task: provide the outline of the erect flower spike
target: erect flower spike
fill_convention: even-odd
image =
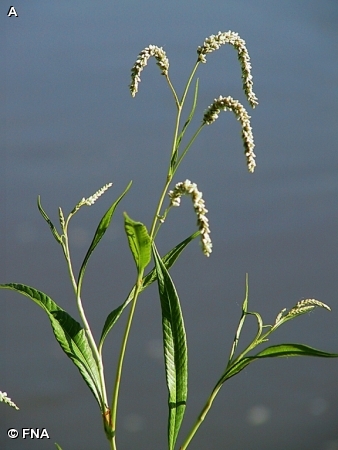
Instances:
[[[245,154],[247,161],[247,165],[249,172],[253,173],[256,165],[254,149],[255,145],[250,121],[250,117],[244,107],[238,100],[234,100],[231,96],[225,97],[221,96],[213,102],[204,113],[203,122],[208,125],[213,123],[218,117],[221,110],[227,111],[228,110],[233,112],[241,123],[242,129],[242,138],[245,150]]]
[[[243,85],[243,89],[250,104],[253,108],[258,104],[258,100],[252,89],[253,85],[253,78],[251,74],[251,67],[250,58],[247,50],[245,41],[236,33],[231,31],[226,32],[218,32],[217,35],[212,35],[205,40],[202,46],[198,46],[197,52],[199,56],[199,61],[206,64],[206,54],[217,50],[224,44],[228,43],[236,49],[238,53],[238,60],[240,61],[242,74]]]
[[[158,47],[154,45],[150,45],[143,50],[142,50],[137,59],[134,65],[131,70],[131,78],[130,91],[132,96],[134,97],[138,91],[138,85],[141,80],[140,74],[144,68],[147,64],[150,57],[154,56],[157,62],[156,64],[160,67],[162,75],[167,75],[169,67],[169,61],[167,57],[165,52],[162,47]]]
[[[76,213],[81,207],[85,205],[89,206],[93,205],[100,196],[110,188],[110,187],[114,184],[110,182],[105,185],[97,191],[91,196],[87,198],[82,198],[80,202],[73,209],[70,214],[72,215]],[[60,221],[62,220],[60,217]]]
[[[111,182],[107,184],[100,189],[91,196],[86,199],[81,200],[85,203],[83,204],[85,204],[89,206],[93,205],[98,198],[113,185],[112,184]]]
[[[209,257],[212,251],[212,243],[210,237],[210,232],[208,220],[205,214],[209,211],[205,207],[205,203],[202,197],[202,192],[199,191],[196,184],[187,179],[183,182],[177,183],[173,191],[170,191],[168,194],[171,200],[171,206],[180,206],[180,199],[182,195],[190,195],[193,201],[193,205],[197,216],[197,224],[201,233],[201,243],[204,254]]]

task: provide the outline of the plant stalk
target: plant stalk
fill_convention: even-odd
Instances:
[[[114,431],[114,435],[111,441],[111,449],[116,450],[115,434],[116,426],[117,409],[119,392],[121,380],[123,364],[128,340],[132,322],[136,306],[138,296],[140,292],[142,284],[143,275],[144,269],[137,275],[136,287],[129,314],[123,338],[117,367],[116,374],[114,389],[112,400],[111,411],[111,424]]]

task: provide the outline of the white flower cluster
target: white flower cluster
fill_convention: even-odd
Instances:
[[[284,314],[287,310],[285,307],[277,316],[275,322],[275,326],[279,323],[284,319],[290,319],[292,315],[293,316],[300,315],[298,314],[303,314],[312,310],[316,307],[322,307],[330,311],[332,311],[330,307],[324,303],[315,299],[306,299],[298,302],[288,313]]]
[[[244,107],[238,100],[234,100],[231,96],[225,97],[220,96],[219,98],[214,100],[214,101],[204,113],[203,122],[208,125],[213,123],[218,117],[221,110],[228,110],[233,112],[241,123],[242,127],[242,137],[245,150],[245,154],[247,161],[247,165],[249,172],[253,173],[256,165],[255,160],[255,153],[253,152],[255,145],[250,121],[250,117]]]
[[[131,78],[130,91],[132,96],[134,97],[138,91],[138,85],[141,80],[140,74],[144,68],[147,64],[149,58],[153,56],[157,62],[156,64],[160,67],[162,75],[167,75],[169,67],[169,61],[167,57],[165,52],[162,47],[158,47],[154,45],[150,45],[143,50],[142,50],[137,59],[134,65],[131,70]]]
[[[283,308],[279,314],[277,316],[275,321],[275,325],[279,323],[281,320],[285,311],[287,310],[287,308]]]
[[[199,191],[196,184],[187,179],[183,182],[177,183],[173,191],[169,191],[169,196],[171,200],[171,206],[180,206],[180,199],[182,195],[190,195],[193,201],[193,205],[197,216],[197,224],[201,233],[201,243],[204,254],[209,257],[212,251],[212,243],[210,237],[210,232],[208,220],[205,214],[209,211],[205,207],[205,203],[202,197],[202,192]]]
[[[15,403],[9,398],[6,392],[1,392],[0,390],[0,402],[3,402],[16,409],[16,410],[20,410],[19,409]]]
[[[85,204],[89,206],[93,205],[98,198],[107,190],[112,186],[112,183],[108,183],[100,189],[94,194],[86,199],[84,198],[82,199],[80,203],[83,204]]]
[[[247,50],[245,41],[239,37],[237,33],[230,31],[226,32],[218,32],[217,35],[212,35],[205,40],[202,46],[198,46],[197,52],[199,56],[199,61],[206,64],[206,54],[217,50],[224,44],[228,43],[234,46],[238,53],[238,58],[240,62],[241,66],[243,85],[243,89],[250,104],[253,108],[258,104],[258,100],[253,91],[253,78],[251,74],[251,67],[250,58]]]
[[[314,299],[306,299],[300,301],[290,310],[288,314],[292,315],[301,313],[312,310],[316,307],[322,307],[330,311],[331,311],[330,307],[324,303]]]

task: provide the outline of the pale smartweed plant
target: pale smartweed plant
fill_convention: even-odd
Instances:
[[[13,290],[29,298],[44,310],[51,324],[54,335],[64,352],[77,367],[81,375],[97,402],[103,423],[104,432],[111,450],[118,450],[118,424],[117,415],[121,378],[128,339],[139,295],[153,282],[157,282],[162,314],[163,346],[166,381],[168,392],[168,421],[167,448],[173,450],[178,446],[182,450],[187,448],[209,411],[216,396],[225,382],[240,372],[252,362],[264,358],[302,356],[334,357],[338,355],[315,349],[305,345],[289,343],[269,346],[255,353],[251,353],[257,346],[268,341],[271,334],[284,323],[318,307],[331,310],[324,302],[313,299],[306,299],[299,302],[287,312],[285,308],[278,314],[273,325],[264,325],[260,314],[248,310],[248,277],[246,277],[246,287],[241,316],[224,370],[206,401],[189,433],[177,442],[188,399],[188,353],[185,327],[179,297],[169,271],[189,243],[199,236],[203,254],[208,257],[212,254],[212,244],[206,206],[202,194],[196,183],[189,180],[179,181],[170,189],[175,173],[201,130],[217,120],[221,111],[231,111],[239,122],[248,172],[253,173],[256,165],[254,149],[255,145],[249,115],[242,104],[230,96],[218,96],[205,111],[199,126],[185,147],[181,148],[183,138],[195,114],[199,85],[196,79],[193,99],[189,115],[182,121],[182,114],[189,90],[199,65],[207,63],[207,55],[226,44],[231,45],[237,52],[242,74],[243,89],[248,102],[253,109],[258,103],[253,87],[250,59],[245,42],[237,33],[230,31],[218,33],[207,38],[197,50],[197,59],[181,96],[176,91],[169,77],[169,61],[163,48],[152,45],[141,51],[131,71],[130,91],[133,98],[137,94],[141,80],[141,73],[153,56],[172,93],[176,109],[176,118],[166,177],[149,229],[142,223],[133,220],[124,212],[124,228],[128,244],[135,263],[136,275],[133,286],[124,302],[109,313],[103,326],[99,340],[95,339],[82,304],[81,291],[85,272],[90,256],[103,237],[112,220],[115,210],[131,187],[131,182],[109,208],[100,221],[77,275],[72,263],[68,234],[69,221],[82,207],[93,205],[113,184],[108,183],[91,196],[78,202],[68,216],[59,208],[60,233],[42,207],[38,196],[38,209],[49,226],[54,238],[61,247],[65,258],[76,301],[80,322],[72,317],[48,295],[32,287],[16,283],[1,284],[0,288]],[[162,257],[157,250],[155,239],[172,207],[179,207],[182,196],[190,196],[197,219],[197,230]],[[117,362],[116,373],[111,399],[108,400],[102,351],[107,336],[126,308],[130,308]],[[257,321],[257,332],[249,345],[240,354],[236,352],[242,329],[247,316],[254,316]],[[17,407],[5,393],[0,393],[0,400],[13,407]],[[146,273],[145,272],[153,258],[154,267]]]

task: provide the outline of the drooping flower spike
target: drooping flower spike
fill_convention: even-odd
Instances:
[[[315,308],[316,307],[321,307],[331,311],[330,307],[324,303],[315,299],[306,299],[300,301],[290,310],[288,314],[292,315],[301,313],[309,311]]]
[[[131,78],[130,91],[132,96],[134,97],[138,91],[138,85],[141,80],[140,75],[142,71],[147,64],[150,57],[154,56],[156,60],[156,64],[160,67],[162,75],[167,75],[169,67],[169,61],[167,57],[165,52],[162,47],[158,47],[154,45],[150,45],[141,51],[134,65],[131,70]]]
[[[210,37],[206,38],[202,46],[199,46],[197,50],[199,61],[206,64],[206,54],[216,51],[223,45],[228,43],[236,49],[238,53],[238,60],[240,61],[242,74],[243,88],[249,103],[253,108],[258,104],[258,100],[253,90],[253,78],[251,74],[251,67],[250,58],[247,50],[245,41],[236,33],[231,31],[226,32],[218,32],[217,35],[211,35]]]
[[[227,111],[228,110],[233,112],[241,123],[242,129],[242,137],[245,150],[245,154],[247,161],[247,165],[249,172],[253,173],[256,165],[254,149],[255,145],[250,121],[250,117],[245,109],[238,100],[234,100],[231,96],[225,97],[221,96],[213,102],[204,113],[203,122],[208,125],[213,123],[218,117],[221,110]]]
[[[317,307],[321,307],[330,311],[332,311],[330,307],[324,303],[315,299],[306,299],[298,302],[290,311],[285,314],[287,310],[285,307],[277,316],[275,322],[275,326],[280,324],[280,322],[287,320],[295,316],[306,313],[311,311]]]
[[[201,233],[201,243],[204,254],[209,257],[212,251],[212,243],[210,237],[210,232],[208,220],[205,214],[209,211],[205,207],[205,203],[202,197],[202,192],[199,191],[196,184],[187,179],[183,182],[177,183],[173,191],[170,191],[168,194],[171,200],[171,206],[176,206],[176,207],[180,205],[180,199],[182,195],[190,195],[193,201],[193,205],[197,216],[197,225]]]
[[[6,392],[1,392],[0,390],[0,402],[4,402],[5,403],[17,410],[19,410],[18,406],[12,401],[10,397],[9,398]]]

